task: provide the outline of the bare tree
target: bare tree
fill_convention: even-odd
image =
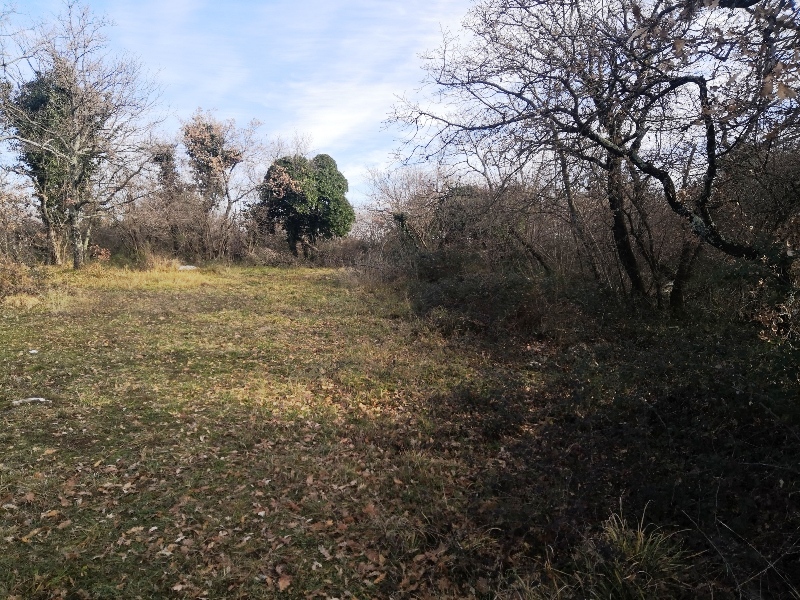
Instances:
[[[795,140],[798,133],[798,13],[795,4],[782,0],[718,3],[641,1],[487,0],[476,5],[465,22],[466,34],[462,39],[447,38],[440,50],[427,58],[426,69],[438,93],[432,107],[408,101],[399,107],[395,117],[413,128],[416,155],[464,161],[475,146],[497,148],[516,161],[554,150],[596,166],[607,174],[607,198],[616,250],[635,291],[645,291],[629,222],[626,187],[656,183],[665,202],[700,239],[728,255],[764,265],[785,282],[797,253],[780,239],[748,239],[740,229],[723,227],[725,214],[736,208],[719,193],[722,161],[745,147],[768,153]]]
[[[258,189],[265,172],[268,152],[265,147],[256,137],[256,132],[260,124],[255,120],[243,128],[237,127],[234,120],[218,120],[212,113],[198,109],[192,117],[182,125],[181,142],[188,158],[188,170],[191,176],[192,188],[200,196],[207,232],[206,254],[218,257],[225,253],[227,244],[237,207],[248,200],[256,201],[258,194]],[[212,236],[213,228],[219,230]]]
[[[5,137],[19,154],[19,168],[30,177],[49,236],[58,234],[56,223],[65,222],[68,227],[74,267],[79,268],[84,260],[87,229],[83,222],[87,216],[114,204],[135,199],[130,183],[151,163],[144,149],[152,123],[147,121],[154,102],[153,86],[144,80],[139,64],[127,58],[116,58],[108,54],[104,32],[109,22],[93,15],[88,8],[69,2],[55,24],[42,24],[29,31],[18,31],[11,35],[5,48],[2,94],[0,104],[5,127]]]

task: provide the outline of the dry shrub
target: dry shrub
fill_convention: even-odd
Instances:
[[[301,263],[301,259],[292,255],[288,250],[277,250],[273,248],[264,246],[255,246],[248,251],[242,258],[242,262],[246,265],[273,267],[281,267],[294,266]]]
[[[102,247],[97,244],[89,246],[88,251],[89,257],[94,260],[102,262],[106,262],[110,260],[111,256],[111,252],[108,248]]]
[[[40,278],[34,270],[27,266],[10,260],[0,256],[0,299],[10,296],[21,295],[32,295],[38,293],[41,288],[41,283]]]
[[[151,252],[146,255],[140,265],[143,270],[164,272],[175,271],[181,266],[181,261],[173,257],[154,253]]]
[[[452,276],[432,281],[415,281],[410,286],[410,295],[414,311],[427,318],[445,334],[473,332],[493,336],[519,335],[530,336],[544,333],[543,328],[551,308],[550,303],[542,293],[542,288],[538,280],[514,274],[469,274]]]
[[[323,240],[317,244],[317,252],[314,254],[313,261],[316,265],[327,267],[356,267],[360,266],[365,262],[365,258],[370,249],[368,242],[354,237],[346,237],[337,239]]]
[[[146,243],[139,246],[133,254],[127,258],[123,258],[116,255],[114,262],[115,264],[142,271],[176,271],[180,265],[188,263],[182,261],[166,252],[163,252],[153,248]],[[103,265],[103,261],[95,261],[94,263],[98,268]]]
[[[761,304],[751,317],[762,326],[760,336],[762,340],[796,340],[800,335],[800,300],[796,297],[797,290],[791,290],[782,300]]]

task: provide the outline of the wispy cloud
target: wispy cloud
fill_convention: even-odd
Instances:
[[[154,73],[164,89],[163,98],[175,115],[168,125],[174,129],[198,107],[214,109],[221,118],[234,118],[242,124],[255,117],[264,124],[264,132],[290,137],[295,130],[310,134],[316,149],[333,155],[351,181],[353,201],[363,200],[364,176],[368,166],[387,162],[393,148],[393,136],[382,127],[396,97],[417,87],[422,77],[419,54],[440,44],[442,28],[456,28],[471,4],[468,0],[307,0],[229,1],[224,3],[208,0],[89,0],[94,12],[105,13],[118,25],[109,32],[114,47],[132,52]],[[46,15],[58,11],[58,3],[51,0],[28,0],[24,9]]]

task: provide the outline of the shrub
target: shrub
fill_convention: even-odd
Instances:
[[[40,286],[33,270],[29,267],[0,256],[0,299],[19,294],[33,294],[37,292]]]

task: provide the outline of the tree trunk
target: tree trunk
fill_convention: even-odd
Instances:
[[[47,223],[47,240],[48,262],[53,265],[60,265],[63,263],[61,251],[61,237],[55,228],[52,223]]]
[[[169,226],[169,230],[173,248],[173,254],[178,257],[181,253],[182,247],[180,236],[180,231],[178,225],[172,222]]]
[[[701,251],[702,247],[702,241],[695,239],[687,239],[684,242],[678,266],[670,295],[670,308],[673,314],[677,316],[683,315],[684,307],[684,295],[685,285],[689,280],[694,262]]]
[[[608,159],[609,168],[608,175],[608,187],[607,191],[609,205],[613,218],[612,230],[616,248],[621,263],[632,285],[633,295],[644,296],[646,292],[639,267],[631,244],[631,240],[625,220],[622,172],[622,162],[620,158],[609,154]]]
[[[85,234],[83,234],[82,246],[83,250],[83,256],[85,257],[89,255],[89,246],[91,242],[92,221],[90,220],[86,230]]]
[[[80,209],[75,206],[69,207],[68,218],[70,231],[70,235],[73,257],[73,265],[74,269],[80,269],[84,263],[84,256],[82,238],[80,227]]]
[[[46,200],[40,198],[40,213],[46,232],[48,259],[48,263],[54,265],[62,265],[62,259],[60,249],[60,237],[46,204]]]
[[[524,239],[522,235],[512,226],[509,226],[509,231],[516,240],[543,269],[548,275],[552,274],[552,269],[547,262],[541,253],[539,253],[531,243]]]
[[[583,227],[575,205],[571,182],[565,153],[563,149],[559,144],[557,133],[555,138],[562,179],[570,217],[570,223],[572,228],[573,236],[578,243],[584,247],[590,268],[597,284],[603,286],[602,276],[590,243]]]

